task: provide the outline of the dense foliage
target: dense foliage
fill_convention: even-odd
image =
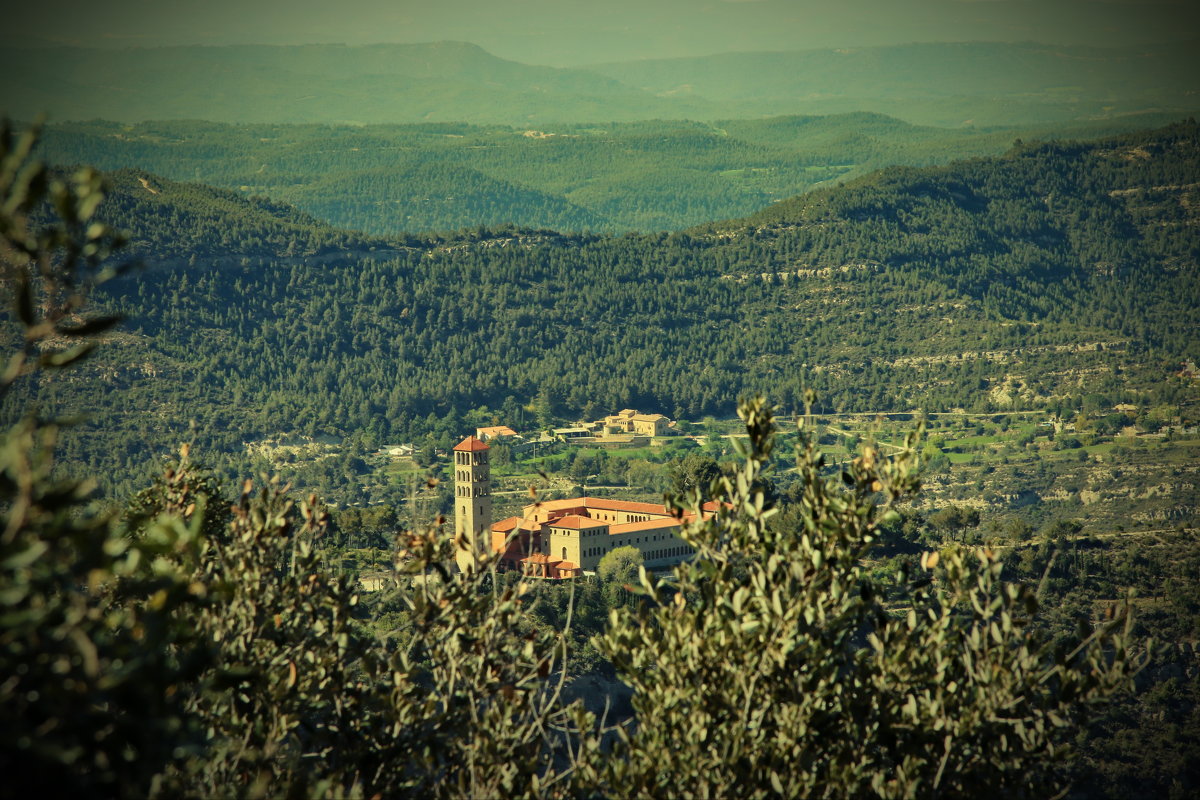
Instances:
[[[322,543],[327,515],[313,498],[297,504],[272,481],[257,489],[249,479],[231,506],[210,476],[190,461],[188,448],[120,517],[102,512],[89,499],[89,482],[56,482],[50,474],[58,425],[31,414],[5,432],[0,450],[0,597],[5,605],[0,620],[0,736],[9,792],[131,797],[188,795],[269,796],[415,794],[422,796],[489,796],[521,790],[540,795],[556,781],[552,728],[566,732],[589,718],[577,708],[570,719],[549,674],[562,674],[563,644],[555,632],[522,630],[521,591],[497,592],[492,572],[451,576],[455,547],[435,525],[410,532],[397,553],[392,576],[406,609],[404,645],[391,653],[363,635],[352,619],[359,600],[352,575],[328,568]],[[24,336],[0,385],[73,365],[84,351],[59,344],[112,325],[111,318],[81,327],[68,322],[99,278],[113,232],[93,219],[101,192],[97,174],[83,171],[69,183],[53,180],[42,166],[25,163],[33,137],[15,138],[0,130],[0,260]],[[31,231],[27,218],[47,196],[63,221]]]
[[[1087,642],[1054,654],[1048,644],[1038,645],[1026,629],[1038,605],[1032,589],[1001,582],[1001,567],[992,551],[925,553],[917,576],[902,575],[893,587],[873,580],[862,565],[896,503],[917,488],[915,433],[895,459],[884,459],[869,446],[835,479],[823,475],[823,458],[809,439],[799,449],[801,495],[794,524],[779,529],[767,523],[778,510],[761,487],[773,448],[771,412],[759,399],[739,408],[749,434],[737,472],[714,480],[706,493],[696,488],[676,502],[698,516],[706,495],[720,499],[719,513],[687,528],[684,536],[698,554],[666,580],[640,576],[647,602],[635,612],[614,611],[600,646],[633,689],[637,726],[626,731],[605,769],[609,784],[629,796],[672,796],[977,797],[983,795],[1043,797],[1055,791],[1055,767],[1070,719],[1091,702],[1105,699],[1138,668],[1128,662],[1128,620],[1110,623]]]

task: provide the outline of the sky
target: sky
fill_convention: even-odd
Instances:
[[[206,0],[197,3],[163,0],[5,0],[0,45],[67,45],[127,47],[198,44],[401,43],[451,40],[472,42],[501,57],[528,63],[569,66],[608,61],[704,55],[721,52],[856,47],[930,41],[1023,41],[1110,46],[1200,38],[1200,3],[1195,0],[338,0]]]

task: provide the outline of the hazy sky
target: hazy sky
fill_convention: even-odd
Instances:
[[[1200,1],[1192,0],[340,0],[7,0],[0,43],[130,46],[197,44],[343,42],[353,44],[384,42],[471,41],[502,57],[530,63],[572,65],[609,60],[697,55],[731,51],[847,47],[923,41],[989,40],[1111,45],[1197,38],[1200,27]]]

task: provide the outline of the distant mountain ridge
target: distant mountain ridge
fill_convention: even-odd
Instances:
[[[1140,115],[1089,123],[1033,125],[993,129],[920,127],[878,114],[859,112],[825,117],[797,116],[703,122],[661,121],[553,126],[537,131],[511,126],[482,126],[457,123],[355,126],[157,122],[130,124],[97,121],[48,125],[39,156],[56,165],[89,164],[105,170],[142,169],[172,180],[199,182],[286,202],[338,226],[384,236],[512,224],[522,227],[621,232],[632,230],[675,230],[715,220],[742,217],[778,200],[892,164],[921,166],[1005,152],[1017,137],[1029,141],[1047,138],[1090,139],[1176,121],[1159,115]]]
[[[126,121],[158,119],[201,119],[230,122],[344,122],[499,121],[512,124],[556,118],[561,111],[574,118],[623,119],[655,117],[665,106],[652,95],[588,71],[526,65],[496,57],[474,45],[458,41],[427,44],[269,46],[265,45],[193,46],[114,50],[71,48],[8,50],[0,53],[0,73],[10,77],[0,85],[0,106],[13,116],[30,117],[45,110],[55,119],[105,118]],[[690,103],[675,103],[676,116],[691,109]]]
[[[1029,119],[1066,119],[1133,111],[1194,109],[1200,101],[1200,41],[1131,48],[1106,48],[994,42],[920,43],[893,46],[773,52],[726,53],[696,58],[664,59],[589,65],[588,69],[660,96],[675,98],[702,97],[713,103],[736,104],[741,114],[751,115],[785,102],[791,104],[790,113],[836,113],[866,109],[929,125],[998,124]]]
[[[1146,111],[1191,112],[1200,106],[1195,43],[1112,49],[997,43],[945,43],[777,53],[732,53],[695,58],[601,64],[585,69],[535,66],[499,58],[468,42],[441,42],[428,44],[177,47],[114,50],[71,48],[0,50],[0,111],[24,119],[46,111],[55,119],[202,119],[231,122],[347,122],[368,123],[444,121],[530,125],[560,122],[719,118],[787,114],[824,114],[863,110],[880,111],[922,124],[989,124],[1076,119]]]

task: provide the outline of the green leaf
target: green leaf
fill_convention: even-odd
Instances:
[[[63,335],[73,337],[94,335],[106,331],[121,321],[122,317],[117,315],[94,318],[76,326],[61,324],[57,325],[57,332]]]
[[[771,784],[774,791],[778,794],[782,796],[784,793],[783,785],[776,771],[771,770],[769,774]]]
[[[35,540],[23,550],[5,559],[3,565],[6,569],[15,570],[21,569],[37,561],[44,554],[49,550],[49,544],[43,540]]]
[[[93,351],[95,346],[95,342],[85,342],[67,349],[43,354],[39,360],[43,367],[60,368],[76,363],[86,357]]]
[[[32,327],[34,323],[32,288],[25,272],[20,272],[16,280],[16,309],[18,317],[26,327]]]

